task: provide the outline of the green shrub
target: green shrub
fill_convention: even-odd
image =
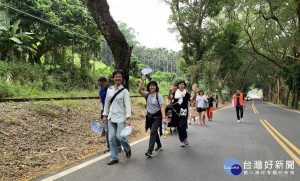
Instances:
[[[0,76],[1,80],[0,87],[0,98],[23,98],[40,97],[38,96],[47,97],[51,96],[56,97],[63,96],[68,93],[74,91],[74,94],[80,93],[82,91],[87,90],[88,92],[92,92],[96,89],[100,89],[97,85],[97,79],[101,76],[105,76],[110,80],[112,68],[107,66],[103,64],[94,72],[88,69],[82,69],[78,66],[74,65],[70,62],[65,62],[65,64],[57,66],[55,62],[48,62],[44,65],[39,65],[37,64],[33,65],[27,62],[14,62],[8,63],[0,60]],[[9,85],[6,81],[7,75],[11,73],[11,82]]]
[[[4,98],[13,96],[12,91],[11,93],[10,87],[6,82],[5,78],[1,78],[0,81],[0,98]]]

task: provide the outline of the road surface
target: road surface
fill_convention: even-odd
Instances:
[[[291,180],[300,181],[300,113],[270,105],[257,99],[247,102],[247,109],[244,114],[244,123],[237,123],[235,108],[229,107],[214,112],[212,123],[207,121],[207,126],[199,126],[199,121],[189,126],[188,133],[190,145],[182,148],[177,135],[169,135],[167,139],[161,138],[163,146],[163,150],[154,153],[153,157],[149,158],[144,155],[147,149],[149,140],[145,138],[132,146],[132,157],[127,159],[124,152],[121,153],[119,163],[109,166],[106,164],[109,160],[109,155],[100,154],[83,161],[70,166],[60,171],[44,175],[33,180],[81,181],[104,181],[108,180],[115,181],[151,181],[155,180],[164,181],[168,180],[173,181],[190,181],[249,180],[270,180],[274,181]],[[230,168],[226,167],[226,163],[233,163],[226,160],[233,158],[239,162],[239,167],[235,167],[238,175],[230,175]],[[242,169],[238,173],[238,168]]]

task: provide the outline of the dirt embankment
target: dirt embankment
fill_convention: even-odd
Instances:
[[[44,173],[53,170],[57,169],[86,157],[105,150],[106,146],[105,137],[101,137],[101,134],[97,134],[91,131],[90,127],[94,122],[99,121],[99,105],[98,100],[70,101],[33,102],[27,103],[0,103],[0,110],[0,180],[14,180],[30,178]],[[144,125],[144,120],[145,110],[144,106],[145,100],[136,98],[132,100],[132,111],[133,115],[132,120],[133,132],[128,139],[133,140],[145,136]]]
[[[5,180],[26,180],[57,169],[102,151],[106,150],[106,142],[104,137],[91,131],[90,127],[94,122],[99,121],[99,105],[98,100],[67,100],[63,101],[36,102],[22,103],[0,103],[0,181]],[[145,100],[142,98],[132,98],[132,120],[133,132],[128,139],[132,141],[150,134],[144,131],[144,123],[146,111],[145,108]],[[230,104],[218,106],[221,108]]]

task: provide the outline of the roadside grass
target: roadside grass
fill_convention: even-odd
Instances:
[[[67,92],[59,91],[55,90],[49,91],[43,91],[37,92],[33,94],[24,94],[20,92],[21,93],[16,95],[18,96],[8,97],[6,98],[10,98],[21,99],[27,98],[31,99],[36,98],[64,98],[89,97],[98,97],[99,95],[99,89],[96,89],[92,90],[74,90]],[[132,90],[130,90],[130,95],[133,96],[139,96],[140,94],[132,88]]]
[[[85,106],[81,101],[73,100],[62,100],[58,101],[53,100],[49,101],[38,101],[33,104],[38,106],[36,107],[43,106],[39,108],[43,109],[43,107],[47,109],[49,109],[49,106],[60,107],[72,108],[73,109],[80,110]],[[48,111],[46,110],[40,110],[40,111],[44,112],[42,111]]]
[[[53,118],[56,119],[54,118],[59,118],[60,116],[59,112],[56,112],[55,109],[53,109],[48,106],[42,105],[37,105],[39,106],[35,106],[35,111],[41,115]]]
[[[138,97],[136,98],[131,98],[131,104],[134,105],[136,106],[134,107],[138,107],[142,109],[146,109],[145,107],[146,103],[145,99],[142,97]],[[139,111],[141,110],[131,109],[132,113],[132,115],[142,116],[143,118],[144,114]]]
[[[25,97],[28,95],[23,95],[20,97],[16,97],[19,98],[62,98],[79,97],[97,97],[98,95],[99,90],[97,89],[93,90],[74,90],[67,92],[58,91],[54,90],[55,91],[38,92],[38,93],[33,95],[29,95],[29,97]]]

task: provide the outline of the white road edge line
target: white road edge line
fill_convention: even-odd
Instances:
[[[264,103],[266,103],[273,106],[284,109],[290,111],[295,112],[299,114],[300,114],[300,112],[293,110],[284,108],[270,103],[266,102]]]
[[[54,180],[62,177],[78,170],[88,166],[107,157],[110,156],[110,153],[105,153],[107,154],[101,155],[101,156],[88,161],[81,164],[73,167],[64,171],[54,175],[42,180],[43,181],[52,181]],[[134,142],[129,145],[133,146],[135,146],[134,145],[144,141],[148,139],[149,139],[150,136],[147,136]]]
[[[227,106],[217,110],[212,111],[215,112],[222,110],[231,106],[230,104],[229,106]]]
[[[101,156],[88,161],[81,164],[73,167],[64,171],[54,175],[42,180],[43,181],[52,181],[67,175],[78,170],[88,166],[105,158],[111,155],[109,154],[111,153],[107,153],[103,155],[101,155]],[[144,141],[150,138],[150,136],[147,136],[130,144],[131,146],[135,146],[134,145]],[[230,107],[230,105],[223,108],[214,111],[212,112],[216,112],[226,108]]]

